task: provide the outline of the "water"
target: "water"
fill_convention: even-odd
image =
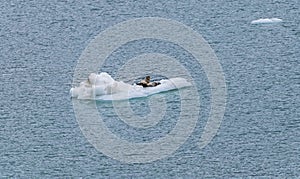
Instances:
[[[1,143],[0,176],[21,178],[104,177],[116,178],[143,177],[149,178],[184,177],[210,177],[214,178],[258,176],[277,177],[299,177],[300,149],[300,96],[299,92],[300,80],[299,64],[300,50],[299,41],[300,33],[299,2],[295,0],[289,1],[211,1],[169,2],[148,1],[132,2],[122,1],[95,2],[55,1],[13,1],[1,3],[0,58],[1,83],[0,94]],[[193,62],[190,54],[180,50],[178,46],[165,42],[151,40],[129,44],[112,54],[109,58],[115,60],[115,64],[107,63],[102,68],[113,75],[122,64],[122,59],[128,59],[140,53],[151,52],[158,52],[180,57],[182,63],[191,71],[201,97],[201,113],[195,130],[185,143],[170,157],[146,164],[126,164],[110,158],[95,149],[86,139],[82,133],[76,120],[69,91],[72,86],[73,73],[80,55],[87,45],[98,33],[115,24],[133,18],[150,16],[168,18],[181,22],[192,28],[203,36],[216,52],[225,74],[228,95],[225,115],[217,135],[210,144],[203,149],[198,148],[197,143],[209,114],[210,96],[209,83],[201,67]],[[112,110],[112,103],[97,103],[98,110],[103,112],[104,123],[116,134],[130,141],[155,140],[168,133],[176,125],[176,114],[179,113],[178,92],[160,94],[167,99],[168,118],[161,121],[158,126],[144,130],[137,130],[118,120]],[[148,99],[137,99],[130,102],[138,116],[145,114],[149,108]],[[252,25],[251,21],[257,18],[282,18],[282,23]]]

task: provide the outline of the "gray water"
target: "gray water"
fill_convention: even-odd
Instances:
[[[300,53],[300,28],[299,1],[293,0],[275,1],[271,0],[237,1],[232,0],[179,2],[175,1],[162,2],[156,1],[50,1],[20,1],[1,1],[0,58],[0,99],[0,145],[0,176],[22,178],[63,178],[67,177],[78,178],[118,178],[143,177],[148,178],[185,177],[200,178],[257,177],[296,178],[300,176],[300,65],[299,61]],[[178,21],[192,28],[203,36],[214,50],[222,66],[227,86],[227,102],[225,114],[217,135],[204,149],[199,149],[197,143],[209,114],[210,96],[210,86],[200,65],[193,63],[191,55],[183,51],[175,44],[151,40],[130,43],[119,49],[109,57],[113,63],[108,61],[102,68],[113,76],[124,61],[138,54],[149,52],[163,53],[178,57],[193,74],[201,99],[201,113],[195,130],[183,145],[169,157],[149,163],[126,164],[108,157],[94,148],[83,135],[77,122],[69,92],[72,85],[73,75],[79,56],[93,38],[99,33],[109,27],[123,21],[139,17],[160,17]],[[167,134],[176,123],[176,116],[180,109],[177,90],[161,94],[169,106],[167,111],[169,115],[156,126],[147,130],[137,130],[121,122],[112,111],[112,103],[97,102],[97,106],[107,126],[120,137],[133,141],[154,140]],[[135,112],[140,115],[147,113],[148,105],[148,98],[130,100]],[[275,17],[283,19],[282,23],[251,25],[251,20]]]

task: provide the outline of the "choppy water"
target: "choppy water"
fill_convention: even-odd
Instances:
[[[0,99],[0,142],[0,176],[22,178],[61,177],[109,177],[113,178],[136,177],[160,178],[173,177],[211,177],[215,178],[252,176],[283,177],[299,177],[300,149],[300,69],[299,61],[300,53],[299,2],[295,0],[275,1],[254,1],[248,2],[227,0],[217,1],[164,2],[152,1],[113,1],[103,2],[87,1],[83,2],[69,1],[20,1],[1,2],[0,59]],[[141,53],[154,52],[167,54],[178,57],[192,73],[201,97],[201,113],[195,130],[185,143],[170,157],[148,164],[126,164],[110,158],[99,152],[86,140],[77,123],[69,94],[77,61],[82,52],[91,40],[100,32],[113,25],[132,18],[149,16],[172,19],[185,24],[201,34],[216,52],[225,74],[228,95],[225,116],[217,135],[210,144],[203,149],[196,147],[209,113],[210,97],[209,84],[201,67],[191,61],[192,56],[175,45],[167,42],[151,40],[132,42],[119,49],[108,58],[116,62],[104,64],[103,69],[113,75],[122,64],[124,59],[129,59]],[[178,91],[160,94],[166,98],[168,117],[160,122],[158,126],[144,130],[137,130],[118,120],[112,109],[112,103],[96,103],[106,125],[116,134],[126,140],[133,141],[155,140],[167,134],[176,125],[176,116],[180,111]],[[135,113],[142,116],[149,110],[147,98],[130,101]],[[253,20],[273,17],[282,19],[282,22],[273,24],[250,24]]]

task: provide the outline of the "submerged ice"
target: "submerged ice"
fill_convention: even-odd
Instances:
[[[87,80],[80,83],[78,87],[71,88],[70,93],[73,98],[84,99],[107,100],[121,100],[141,97],[145,97],[150,95],[158,93],[175,89],[178,89],[186,87],[191,86],[190,82],[183,78],[178,78],[164,79],[159,81],[161,84],[155,87],[149,87],[145,88],[141,86],[133,84],[133,85],[125,83],[121,81],[117,81],[112,78],[108,73],[104,72],[99,74],[91,73]]]

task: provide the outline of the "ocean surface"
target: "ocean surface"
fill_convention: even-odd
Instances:
[[[265,0],[241,1],[231,0],[209,1],[114,1],[20,0],[0,2],[0,50],[0,178],[242,178],[247,177],[300,178],[300,8],[299,0]],[[144,53],[161,53],[176,58],[190,73],[199,95],[200,102],[200,111],[195,128],[183,144],[175,151],[167,157],[147,163],[127,163],[109,157],[95,147],[84,135],[75,114],[74,103],[95,104],[106,127],[118,137],[131,142],[155,141],[169,133],[176,126],[181,110],[180,91],[174,90],[142,98],[129,100],[133,112],[139,117],[149,114],[150,101],[164,99],[167,114],[157,124],[146,129],[133,127],[122,121],[114,110],[114,103],[110,102],[71,99],[69,90],[78,84],[73,83],[73,78],[79,58],[88,45],[99,33],[112,26],[131,19],[144,17],[158,17],[177,21],[191,28],[196,32],[201,34],[214,51],[223,70],[227,89],[225,114],[217,134],[207,146],[201,149],[197,145],[210,114],[211,96],[211,87],[206,75],[200,64],[196,63],[192,55],[176,44],[155,39],[147,39],[129,42],[113,52],[99,69],[110,74],[114,79],[118,79],[117,72],[129,59]],[[262,24],[251,24],[252,21],[262,18],[281,18],[282,22]],[[164,79],[158,74],[152,74],[154,80]],[[140,80],[140,76],[131,80]]]

